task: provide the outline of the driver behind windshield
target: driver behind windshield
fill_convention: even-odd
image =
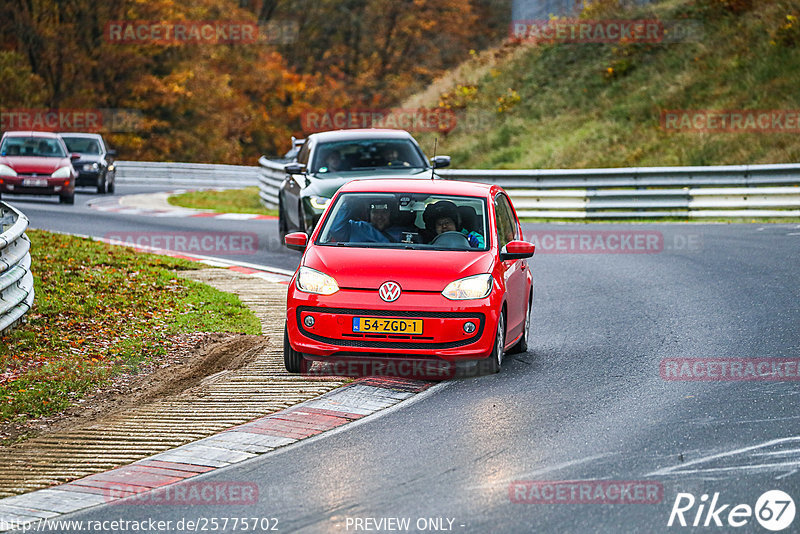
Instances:
[[[338,151],[333,150],[327,154],[324,159],[324,166],[320,168],[320,172],[337,172],[343,169],[343,165],[341,156]]]
[[[390,145],[384,148],[382,152],[382,157],[384,161],[383,166],[404,166],[408,167],[410,165],[408,162],[401,158],[400,153],[396,147]]]
[[[353,202],[348,198],[332,223],[329,236],[331,241],[346,242],[367,242],[390,243],[400,242],[404,233],[415,232],[417,230],[393,224],[394,214],[397,210],[393,202],[386,200],[373,201],[369,206],[369,222],[358,220],[354,217]]]
[[[466,237],[471,247],[476,248],[481,248],[485,247],[485,241],[482,235],[475,231],[470,231],[462,227],[460,214],[458,208],[453,202],[443,200],[428,206],[423,215],[423,220],[425,221],[427,232],[431,239],[446,232],[456,232],[460,233]]]

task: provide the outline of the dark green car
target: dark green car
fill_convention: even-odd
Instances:
[[[279,229],[281,241],[288,232],[303,231],[310,235],[331,198],[342,185],[354,179],[411,178],[431,179],[432,168],[446,167],[450,162],[449,156],[439,156],[429,162],[416,141],[409,133],[401,130],[375,129],[354,129],[324,132],[309,135],[299,152],[295,161],[286,165],[286,176],[279,190]]]

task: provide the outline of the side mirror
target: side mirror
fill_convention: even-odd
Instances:
[[[77,160],[81,158],[81,154],[77,153],[71,153],[70,155],[70,159],[74,161],[75,160]]]
[[[107,155],[114,157],[118,156],[117,155],[117,151],[114,149],[108,149],[107,151]]]
[[[298,163],[294,162],[284,165],[284,169],[287,174],[306,174],[307,170],[305,165]]]
[[[448,167],[451,162],[450,156],[436,156],[431,159],[432,165],[434,169]]]
[[[511,241],[501,250],[500,255],[501,261],[529,258],[533,256],[535,251],[535,245],[529,242],[516,240],[518,241]]]
[[[307,245],[308,235],[304,232],[293,232],[295,233],[290,233],[285,236],[285,243],[287,247],[293,250],[304,251]]]

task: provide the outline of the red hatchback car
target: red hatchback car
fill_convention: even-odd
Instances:
[[[71,156],[64,142],[57,134],[47,132],[12,131],[4,133],[0,141],[0,193],[32,195],[58,195],[61,203],[73,204],[76,173],[71,162],[71,158],[76,158],[80,155]]]
[[[329,361],[338,359],[407,359],[436,361],[449,365],[480,359],[490,372],[499,372],[505,351],[527,351],[533,292],[532,274],[526,260],[534,254],[534,245],[521,240],[521,227],[511,201],[501,186],[441,180],[389,179],[353,181],[339,189],[310,238],[301,232],[286,235],[287,247],[306,251],[289,285],[283,359],[288,372],[306,372],[310,361]]]

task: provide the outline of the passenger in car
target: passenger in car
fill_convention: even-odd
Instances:
[[[467,229],[463,227],[458,207],[451,201],[443,200],[427,206],[423,215],[423,219],[426,225],[426,232],[427,242],[429,242],[438,235],[448,231],[460,233],[466,237],[471,247],[476,248],[485,248],[485,241],[482,235],[476,231]]]

